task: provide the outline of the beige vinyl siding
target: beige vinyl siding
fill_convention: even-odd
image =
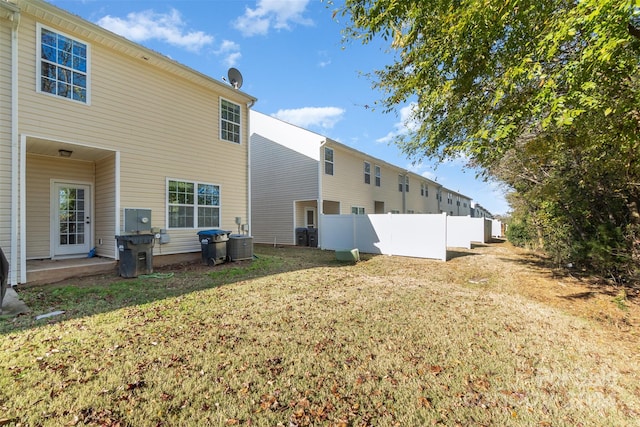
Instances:
[[[437,191],[436,187],[432,185],[428,181],[416,174],[409,174],[410,186],[410,190],[407,194],[407,210],[412,210],[416,213],[429,214],[439,213],[438,202],[436,197]],[[426,189],[428,190],[428,196],[426,197],[421,194],[421,184],[424,184]]]
[[[11,178],[12,174],[11,155],[11,23],[7,20],[0,20],[0,101],[0,145],[0,246],[7,257],[9,258],[11,225]]]
[[[391,167],[370,157],[335,144],[326,145],[334,150],[334,176],[323,174],[323,199],[340,202],[340,214],[351,214],[351,207],[364,207],[367,214],[372,214],[375,210],[375,201],[385,202],[385,213],[394,209],[402,210],[402,194],[398,190],[398,174],[400,170]],[[371,163],[371,184],[366,184],[364,180],[364,161]],[[375,186],[375,164],[381,167],[381,187]]]
[[[28,226],[26,231],[27,259],[50,258],[50,250],[51,194],[51,180],[66,182],[78,182],[91,185],[93,193],[93,179],[94,167],[92,162],[75,161],[68,159],[60,159],[51,157],[28,155],[26,164],[27,176],[26,191],[27,195],[26,206],[26,219]]]
[[[251,188],[252,192],[252,224],[251,233],[254,237],[254,242],[265,243],[271,243],[294,244],[294,230],[295,224],[304,224],[304,218],[294,218],[294,201],[309,200],[316,200],[318,196],[318,162],[313,159],[285,147],[258,134],[254,134],[251,138],[252,176]]]
[[[152,223],[154,227],[166,228],[166,178],[216,184],[221,186],[221,228],[235,230],[235,216],[247,219],[247,143],[247,97],[239,92],[221,87],[219,92],[168,73],[148,63],[142,58],[133,58],[76,36],[91,47],[91,101],[88,105],[37,92],[35,79],[36,23],[31,16],[24,15],[21,22],[20,81],[20,104],[30,106],[21,111],[20,133],[120,152],[120,207],[148,208],[152,210]],[[241,145],[219,140],[219,105],[221,96],[241,106],[242,116]],[[170,229],[171,243],[162,246],[162,254],[196,251],[199,247],[195,229],[181,230]],[[113,190],[106,180],[95,196],[97,201],[110,200]],[[109,220],[102,217],[96,238],[111,239],[108,233]],[[115,167],[113,161],[96,165],[96,173],[109,174],[108,167]],[[99,252],[107,254],[111,245],[104,240]],[[107,203],[105,215],[114,214],[112,205]],[[65,29],[64,34],[74,35]]]
[[[116,197],[115,184],[116,180],[115,169],[116,156],[113,154],[95,163],[95,185],[94,196],[95,204],[93,211],[95,239],[94,237],[94,244],[98,256],[115,258],[115,235]]]

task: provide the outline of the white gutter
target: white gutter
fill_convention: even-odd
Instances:
[[[16,268],[19,259],[18,254],[19,245],[24,249],[20,252],[25,252],[24,247],[24,241],[19,241],[19,228],[20,222],[18,221],[19,209],[19,192],[21,187],[20,182],[19,170],[20,163],[19,159],[18,138],[18,34],[17,30],[20,22],[20,9],[16,6],[10,3],[3,2],[1,7],[10,11],[12,15],[8,18],[12,22],[11,37],[11,147],[11,235],[10,274],[9,281],[12,287],[18,285],[18,270],[21,271],[20,278],[22,283],[26,281],[26,261],[23,255],[21,260],[20,267]]]

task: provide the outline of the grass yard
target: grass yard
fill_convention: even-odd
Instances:
[[[39,426],[358,426],[640,426],[640,310],[634,288],[624,290],[547,269],[544,259],[501,242],[452,253],[449,262],[382,256],[366,256],[356,265],[338,264],[331,252],[305,248],[255,247],[255,261],[215,266],[181,265],[156,277],[132,279],[98,276],[20,290],[20,296],[33,311],[32,315],[0,320],[0,425]],[[64,315],[36,321],[33,315],[63,309]]]

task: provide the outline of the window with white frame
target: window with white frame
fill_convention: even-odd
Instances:
[[[212,184],[188,181],[172,180],[167,180],[167,189],[168,228],[207,228],[220,226],[220,186]]]
[[[351,209],[352,214],[360,215],[364,215],[365,213],[365,208],[363,207],[359,207],[353,206]]]
[[[334,153],[333,149],[326,147],[325,146],[324,154],[325,170],[325,174],[329,175],[333,175],[334,173]]]
[[[241,115],[241,106],[224,99],[220,99],[220,139],[236,143],[240,143]]]
[[[376,165],[375,164],[374,170],[375,168],[375,186],[380,187],[381,185],[381,170],[380,166]]]
[[[89,76],[90,50],[89,45],[59,32],[38,25],[37,29],[38,37],[38,61],[37,74],[38,82],[37,86],[38,91],[85,103],[89,103]]]
[[[370,184],[371,176],[371,165],[370,163],[365,161],[364,164],[364,183],[366,184]]]

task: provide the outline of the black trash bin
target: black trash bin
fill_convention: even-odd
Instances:
[[[316,228],[312,227],[308,227],[307,231],[308,239],[308,246],[313,247],[317,247],[318,245],[318,231]]]
[[[149,274],[153,273],[153,254],[152,252],[154,240],[154,235],[150,234],[138,234],[134,235],[128,235],[116,236],[119,254],[119,273],[121,277],[132,278],[142,274]]]
[[[307,228],[301,227],[297,228],[296,229],[296,245],[301,246],[308,246],[309,242],[308,241],[308,237]]]
[[[0,314],[2,314],[2,306],[7,287],[9,271],[9,264],[1,247],[0,248]]]
[[[232,232],[218,229],[213,229],[209,230],[202,230],[197,233],[201,244],[201,250],[202,262],[203,264],[212,266],[227,261],[227,243]]]

